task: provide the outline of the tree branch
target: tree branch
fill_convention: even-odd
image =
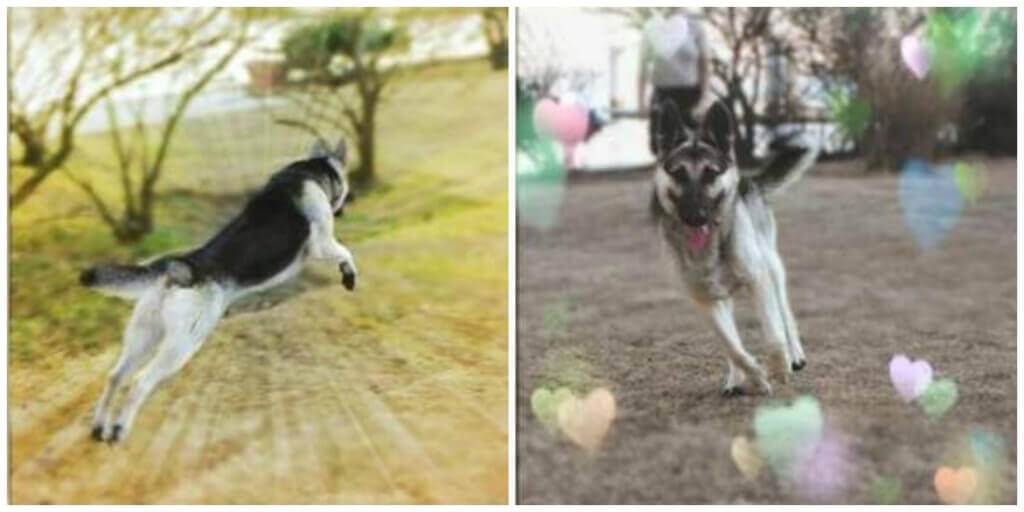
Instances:
[[[249,22],[247,18],[243,23],[240,34],[236,37],[228,51],[208,69],[204,73],[198,80],[183,93],[166,124],[161,136],[161,142],[153,161],[144,179],[142,203],[144,209],[148,209],[151,202],[152,190],[162,171],[164,161],[173,138],[173,133],[192,100],[233,58],[245,43]]]
[[[104,222],[114,228],[118,223],[116,219],[111,213],[107,205],[97,193],[89,182],[78,178],[62,167],[61,171],[72,183],[76,185],[85,192],[99,212]]]

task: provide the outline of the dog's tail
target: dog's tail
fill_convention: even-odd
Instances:
[[[776,195],[800,179],[803,175],[816,161],[820,148],[817,144],[799,145],[793,143],[794,135],[790,135],[773,141],[769,147],[772,154],[769,162],[762,171],[754,175],[750,178],[761,190],[767,196]]]
[[[114,264],[105,264],[92,267],[82,272],[79,279],[82,285],[105,294],[130,299],[137,299],[161,278],[166,276],[168,283],[183,286],[191,286],[195,280],[195,272],[191,265],[183,259],[173,256],[159,258],[151,262],[138,265]]]

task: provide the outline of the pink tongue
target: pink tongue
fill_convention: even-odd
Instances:
[[[687,237],[687,242],[691,249],[700,250],[704,248],[708,242],[710,231],[710,227],[706,225],[689,230]]]

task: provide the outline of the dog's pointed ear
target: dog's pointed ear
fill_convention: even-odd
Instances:
[[[343,166],[347,163],[347,144],[344,137],[340,137],[336,147],[334,151],[335,155]]]
[[[656,138],[656,156],[661,160],[672,150],[688,142],[693,138],[694,134],[686,122],[677,104],[672,99],[664,99],[658,112],[659,118],[658,122],[660,134]]]
[[[329,151],[326,142],[322,139],[318,138],[311,144],[309,152],[310,158],[321,158],[325,157],[329,155]]]
[[[723,103],[715,103],[706,113],[701,125],[699,139],[704,141],[724,152],[731,154],[735,138],[735,126],[733,118],[729,109]]]

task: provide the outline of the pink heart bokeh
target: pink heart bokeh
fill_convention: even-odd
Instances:
[[[855,471],[854,463],[848,440],[838,432],[830,428],[825,428],[821,439],[817,445],[803,453],[800,457],[801,471],[797,474],[796,489],[797,493],[806,499],[818,502],[836,502],[849,486],[851,474]]]
[[[549,98],[544,98],[536,104],[534,112],[534,121],[537,128],[555,137],[566,146],[572,146],[582,141],[587,132],[589,122],[586,110],[580,106],[564,103],[559,103]]]
[[[917,35],[913,34],[908,34],[903,37],[900,44],[901,54],[904,62],[911,72],[920,80],[924,79],[930,69],[931,57],[928,50]]]
[[[912,362],[904,354],[896,354],[889,363],[890,376],[894,386],[905,402],[910,402],[923,393],[931,382],[933,375],[933,369],[927,361],[921,360]]]

